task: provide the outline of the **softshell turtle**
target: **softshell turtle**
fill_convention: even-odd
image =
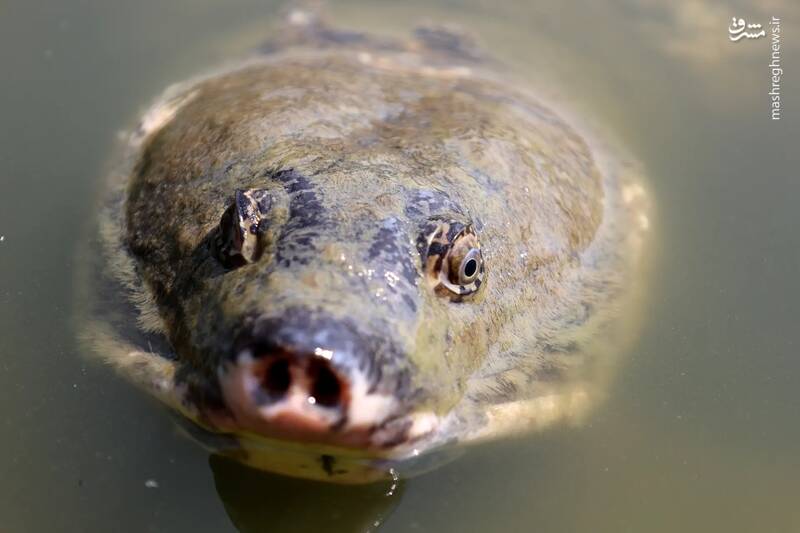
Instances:
[[[406,42],[332,30],[305,12],[294,12],[285,27],[254,57],[168,89],[124,139],[123,155],[107,183],[99,224],[101,248],[91,278],[91,320],[86,336],[97,355],[184,416],[191,433],[210,447],[256,467],[297,476],[353,483],[414,472],[458,445],[502,436],[577,417],[601,395],[607,371],[625,340],[647,227],[647,201],[638,167],[535,96],[458,32],[428,25]]]

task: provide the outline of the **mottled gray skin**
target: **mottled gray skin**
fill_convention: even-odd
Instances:
[[[220,433],[245,462],[284,473],[349,481],[377,478],[406,458],[453,443],[492,438],[576,417],[601,391],[604,374],[626,337],[622,325],[640,274],[639,255],[647,224],[646,200],[637,168],[618,159],[503,75],[498,75],[456,34],[428,29],[406,44],[329,31],[303,20],[255,59],[170,89],[128,138],[124,163],[113,176],[100,224],[104,247],[102,290],[117,292],[100,306],[90,336],[102,357],[211,433]],[[332,368],[347,375],[356,368],[385,412],[380,422],[365,428],[341,415],[328,438],[290,444],[256,433],[232,415],[220,393],[220,383],[245,348],[311,353],[322,347],[333,351]],[[486,268],[476,292],[458,296],[437,285],[437,250],[431,251],[431,232],[441,224],[474,230]],[[267,206],[258,233],[258,253],[234,268],[220,260],[221,218],[238,191],[260,191]]]

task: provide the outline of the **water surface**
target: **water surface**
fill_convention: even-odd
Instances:
[[[280,3],[251,0],[206,1],[24,0],[0,3],[0,422],[0,531],[234,531],[236,526],[252,531],[364,531],[380,524],[380,531],[695,532],[799,531],[796,479],[800,479],[800,358],[800,282],[799,139],[800,25],[797,4],[789,1],[753,2],[627,0],[603,7],[594,2],[438,2],[333,3],[329,11],[340,24],[401,35],[422,19],[456,21],[471,29],[498,58],[622,141],[644,163],[657,207],[653,230],[652,275],[641,335],[613,382],[608,399],[579,427],[560,427],[528,437],[475,448],[455,462],[396,487],[335,487],[256,473],[209,455],[179,434],[166,411],[106,370],[86,363],[75,340],[75,275],[82,259],[75,257],[116,137],[166,85],[243,54],[258,44],[281,9]],[[729,42],[727,30],[733,15],[765,23],[774,15],[783,20],[783,119],[769,120],[768,39]]]

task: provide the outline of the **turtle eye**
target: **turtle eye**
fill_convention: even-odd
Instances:
[[[460,301],[466,297],[478,292],[483,282],[485,271],[484,261],[477,236],[471,225],[465,225],[456,221],[434,223],[430,226],[426,241],[427,246],[424,261],[425,272],[429,283],[437,294],[449,296],[453,301]]]
[[[454,257],[451,260],[451,280],[460,285],[467,285],[474,283],[482,269],[482,265],[483,261],[480,249],[476,248],[470,248],[462,258]],[[454,277],[452,274],[456,274]]]
[[[236,190],[231,204],[225,211],[221,217],[217,236],[214,242],[214,253],[218,260],[227,268],[231,269],[240,267],[258,260],[262,253],[264,246],[263,237],[266,227],[266,216],[272,206],[272,198],[267,191],[260,189],[251,189],[246,191]]]

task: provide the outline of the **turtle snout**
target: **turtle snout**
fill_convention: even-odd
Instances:
[[[245,350],[239,355],[235,364],[229,365],[221,380],[223,396],[227,407],[239,425],[244,428],[270,437],[283,437],[299,440],[319,440],[346,422],[350,403],[350,380],[342,370],[335,369],[329,360],[318,354],[279,349],[261,353]]]
[[[267,437],[302,442],[316,442],[355,447],[369,447],[371,435],[397,411],[397,399],[394,395],[378,392],[357,362],[363,359],[362,346],[355,332],[343,330],[338,323],[315,324],[287,322],[287,316],[262,323],[238,342],[234,356],[220,368],[220,384],[224,403],[234,422],[236,428]]]
[[[254,390],[254,399],[260,404],[276,404],[295,396],[305,404],[322,409],[347,410],[349,381],[341,372],[334,369],[330,361],[320,354],[305,354],[282,350],[275,353],[257,354],[258,363],[248,367],[258,386]]]

